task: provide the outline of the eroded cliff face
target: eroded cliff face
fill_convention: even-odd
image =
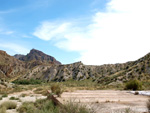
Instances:
[[[25,68],[25,63],[21,61],[16,59],[13,57],[9,55],[4,51],[0,50],[0,78],[3,79],[8,78],[12,78],[21,74],[25,74],[24,73],[26,69]]]

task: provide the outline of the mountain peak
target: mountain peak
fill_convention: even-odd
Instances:
[[[26,61],[26,62],[31,61],[40,61],[44,63],[45,64],[62,64],[53,57],[44,53],[43,52],[36,49],[31,49],[33,50],[29,50],[31,51],[25,56],[19,58],[19,60]]]

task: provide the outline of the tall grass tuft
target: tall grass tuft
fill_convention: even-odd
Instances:
[[[94,113],[94,111],[90,111],[89,108],[88,110],[86,106],[78,103],[72,102],[74,101],[69,101],[69,102],[65,104],[63,109],[60,109],[60,113]]]
[[[63,92],[60,85],[58,84],[53,84],[51,87],[51,89],[52,93],[56,94],[59,98]]]

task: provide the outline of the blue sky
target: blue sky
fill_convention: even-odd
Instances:
[[[150,36],[149,31],[150,27],[150,7],[149,9],[150,4],[149,0],[0,0],[0,49],[7,51],[7,53],[11,55],[18,54],[26,54],[33,48],[43,51],[45,53],[55,57],[58,60],[64,64],[72,63],[77,61],[81,61],[85,64],[95,65],[99,65],[109,63],[118,63],[125,62],[131,60],[135,60],[140,57],[141,57],[150,51],[149,42]]]

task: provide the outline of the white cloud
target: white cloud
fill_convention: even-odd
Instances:
[[[56,40],[56,46],[63,49],[71,51],[78,51],[81,55],[81,57],[77,59],[82,61],[86,64],[93,64],[97,65],[109,63],[114,63],[125,62],[131,60],[135,60],[140,57],[141,57],[150,51],[149,43],[150,39],[150,31],[149,33],[150,27],[150,0],[112,0],[106,5],[106,12],[97,12],[91,19],[91,23],[85,26],[75,24],[74,22],[70,22],[70,24],[64,22],[60,23],[54,22],[53,24],[50,22],[42,23],[37,29],[34,33],[34,35],[44,40],[50,40],[55,38],[60,37],[65,40]]]
[[[56,24],[55,22],[55,24],[50,22],[43,22],[37,29],[36,27],[36,31],[32,34],[35,36],[39,37],[41,39],[45,40],[49,40],[56,37],[59,37],[60,33],[62,35],[63,33],[63,36],[68,29],[69,25],[69,23]]]
[[[8,53],[12,55],[17,54],[25,54],[29,52],[30,51],[26,48],[20,45],[12,43],[0,43],[0,48],[3,48],[3,50],[7,50],[8,52]],[[9,53],[10,50],[12,52]]]

